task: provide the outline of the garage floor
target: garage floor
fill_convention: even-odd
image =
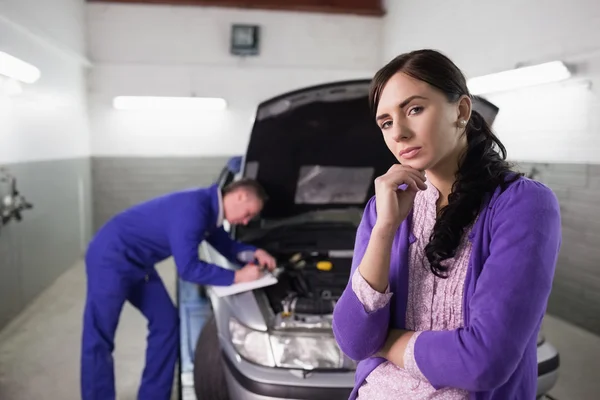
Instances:
[[[26,309],[22,314],[0,333],[0,399],[7,400],[74,400],[79,399],[79,365],[81,320],[85,289],[85,279],[83,263],[78,263],[64,274]],[[545,320],[545,336],[560,350],[562,363],[560,379],[552,395],[556,400],[596,400],[600,391],[600,380],[597,375],[600,368],[600,338],[549,316]],[[146,321],[131,305],[125,305],[117,333],[115,357],[117,390],[119,400],[134,400],[143,365],[146,336]],[[174,300],[175,293],[175,274],[173,264],[168,261],[158,268]]]

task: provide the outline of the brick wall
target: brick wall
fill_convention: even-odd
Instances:
[[[164,157],[134,158],[112,157],[92,157],[93,213],[94,228],[97,229],[116,213],[128,207],[160,195],[185,188],[209,185],[214,182],[221,170],[225,165],[229,157]]]
[[[534,178],[548,185],[557,195],[561,208],[563,240],[552,291],[548,307],[550,313],[600,335],[600,165],[580,164],[563,164],[519,163],[519,169],[523,172],[536,171]]]

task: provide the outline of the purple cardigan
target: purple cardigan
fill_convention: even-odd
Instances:
[[[415,358],[418,366],[424,375],[435,388],[451,387],[469,390],[471,400],[535,399],[537,383],[537,336],[547,305],[561,241],[561,222],[558,202],[552,191],[541,183],[525,178],[520,178],[502,192],[498,188],[486,202],[469,237],[473,245],[465,282],[463,305],[464,327],[448,331],[427,331],[420,334],[415,345]],[[389,329],[404,329],[408,290],[408,247],[414,240],[411,230],[412,214],[400,226],[394,239],[390,270],[390,291],[395,293],[387,306],[368,314],[353,292],[350,281],[334,310],[333,331],[341,350],[351,358],[359,361],[355,377],[355,386],[350,399],[355,399],[359,388],[371,371],[386,360],[374,356],[384,343]],[[376,205],[373,197],[367,205],[357,233],[352,272],[358,267],[366,249],[372,228],[376,220]]]

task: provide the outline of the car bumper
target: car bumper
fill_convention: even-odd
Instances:
[[[224,366],[225,374],[228,385],[229,394],[232,399],[247,400],[281,400],[285,399],[302,400],[347,400],[352,390],[352,387],[325,387],[320,385],[310,386],[298,385],[294,384],[290,385],[271,382],[259,382],[242,374],[233,362],[228,358],[226,354],[223,354]],[[349,373],[352,377],[354,373]],[[283,373],[289,372],[279,371]]]
[[[259,382],[243,375],[225,353],[223,356],[225,373],[231,398],[242,400],[281,400],[286,399],[303,400],[307,399],[316,400],[324,399],[329,400],[348,399],[352,387],[334,388],[325,388],[321,386],[304,386],[286,385],[278,383],[271,383]],[[558,352],[550,343],[545,342],[537,348],[538,358],[538,380],[537,397],[548,393],[557,383],[560,360]]]
[[[555,385],[558,379],[560,360],[559,354],[555,347],[545,340],[537,349],[538,365],[538,380],[537,395],[540,396],[548,393]]]

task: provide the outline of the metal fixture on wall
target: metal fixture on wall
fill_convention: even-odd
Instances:
[[[5,168],[0,166],[0,227],[7,224],[14,219],[18,221],[22,220],[21,212],[26,209],[30,209],[34,206],[28,202],[23,195],[21,195],[17,188],[17,179]]]
[[[233,24],[231,28],[231,34],[230,53],[235,56],[256,56],[259,54],[260,32],[260,26],[256,25],[240,24]]]

